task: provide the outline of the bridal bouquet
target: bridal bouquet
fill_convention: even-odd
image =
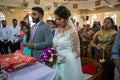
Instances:
[[[57,51],[53,48],[48,48],[43,50],[41,56],[40,54],[40,58],[39,61],[44,64],[46,64],[46,65],[51,67],[55,64],[57,59],[57,54],[56,56]]]

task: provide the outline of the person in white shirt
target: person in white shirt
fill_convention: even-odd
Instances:
[[[81,27],[79,26],[79,22],[76,22],[76,23],[75,27],[78,32],[80,31]]]
[[[18,25],[18,23],[17,19],[13,19],[12,22],[13,25],[12,30],[11,43],[11,47],[10,48],[12,53],[13,53],[17,50],[20,49],[20,38],[19,40],[20,34],[20,27],[16,25]]]
[[[0,26],[0,54],[2,53],[2,46],[1,46],[1,26]],[[1,24],[0,24],[1,25]]]
[[[2,20],[2,27],[0,29],[0,37],[1,45],[0,43],[1,47],[1,50],[2,48],[1,53],[2,54],[8,54],[8,52],[9,54],[8,49],[10,45],[11,37],[12,31],[11,33],[11,28],[7,26],[7,24],[6,20]]]

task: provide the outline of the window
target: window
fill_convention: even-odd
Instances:
[[[5,16],[1,11],[0,14],[0,21],[5,20]]]
[[[79,17],[76,15],[74,15],[73,18],[75,21],[75,22],[79,22]]]
[[[93,22],[96,21],[97,21],[97,17],[95,13],[92,17],[92,24],[93,26]]]
[[[116,21],[117,15],[115,14],[114,13],[111,17],[113,20],[116,25]]]
[[[33,23],[32,18],[29,14],[28,16],[29,22],[31,25],[32,26],[36,23]]]

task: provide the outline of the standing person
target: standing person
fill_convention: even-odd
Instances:
[[[55,11],[54,11],[56,22],[60,27],[56,31],[53,41],[54,47],[55,47],[57,51],[59,56],[58,55],[58,60],[55,66],[53,67],[59,72],[57,78],[59,80],[86,80],[82,72],[81,64],[80,60],[79,43],[79,38],[74,26],[74,25],[71,20],[71,23],[68,23],[68,19],[70,16],[71,15],[69,10],[65,7],[63,6],[58,7]]]
[[[0,55],[2,52],[2,47],[1,44],[2,46],[1,41],[1,35],[2,37],[1,29],[1,21],[0,24]]]
[[[114,24],[114,20],[113,22],[112,18],[108,17],[104,19],[103,25],[103,29],[99,30],[101,31],[96,32],[91,43],[92,46],[98,50],[98,52],[96,56],[97,59],[100,59],[101,63],[102,61],[103,75],[101,80],[114,80],[114,67],[115,67],[112,60],[111,59],[111,51],[115,37],[117,32],[111,28]]]
[[[11,37],[12,31],[11,33],[11,28],[7,26],[7,24],[6,20],[2,20],[2,26],[0,31],[1,35],[0,34],[1,41],[0,39],[1,43],[0,45],[2,49],[1,52],[1,54],[8,54],[9,52],[8,51],[8,47],[10,47]]]
[[[23,28],[26,24],[26,22],[24,21],[20,21],[20,26],[21,28],[19,40],[20,40],[20,50],[23,51],[23,38],[25,35],[24,31],[23,33]]]
[[[94,20],[93,25],[91,29],[93,32],[94,30],[94,34],[95,33],[100,30],[100,26],[98,26],[98,22],[96,20],[95,22]]]
[[[56,26],[56,24],[54,20],[50,20],[48,24],[50,25],[51,29],[52,36],[54,37]]]
[[[26,45],[28,42],[30,38],[30,26],[28,25],[24,25],[23,27],[23,31],[25,34],[24,38],[23,39],[23,43],[24,47],[23,48],[23,52],[29,56],[31,56],[31,49],[29,49]]]
[[[33,7],[32,9],[33,11],[32,12],[32,16],[33,22],[36,24],[32,26],[30,33],[30,40],[28,44],[27,45],[31,50],[32,48],[32,53],[35,58],[39,59],[39,57],[43,49],[44,50],[46,48],[50,47],[54,44],[52,44],[52,38],[53,40],[52,36],[50,26],[47,24],[42,20],[44,15],[44,12],[42,8],[40,7]]]
[[[98,20],[97,25],[101,30],[102,28],[100,21],[99,22]]]
[[[112,56],[111,57],[116,67],[115,70],[115,80],[120,80],[120,30],[119,30],[116,36],[112,49]],[[117,68],[117,69],[116,70],[116,68]]]
[[[120,30],[119,30],[116,36],[112,49],[112,54],[111,58],[112,58],[120,74]]]
[[[13,53],[17,50],[20,49],[20,39],[19,41],[20,33],[20,26],[19,28],[17,19],[13,19],[12,21],[13,25],[12,32],[12,36],[11,47],[10,48],[12,53]]]
[[[78,21],[77,23],[76,21],[76,27],[75,27],[78,32],[79,32],[81,28]]]

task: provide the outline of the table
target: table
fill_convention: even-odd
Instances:
[[[5,73],[8,75],[8,79],[6,80],[55,80],[55,79],[57,72],[55,69],[48,67],[38,62],[37,62],[33,65],[31,65],[23,68],[10,73],[4,72]]]

